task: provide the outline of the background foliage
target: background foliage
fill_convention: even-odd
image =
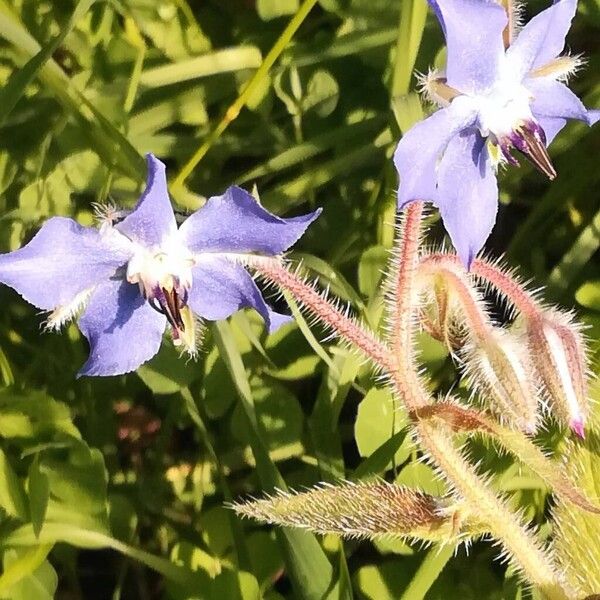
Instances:
[[[2,289],[0,323],[0,546],[4,571],[0,578],[1,598],[204,598],[208,599],[303,598],[517,598],[525,594],[484,542],[451,558],[452,549],[422,549],[395,542],[340,544],[337,539],[269,529],[238,521],[223,503],[261,490],[378,475],[430,491],[443,490],[403,432],[404,415],[363,365],[302,320],[267,338],[255,314],[241,313],[212,327],[198,362],[184,362],[168,344],[136,374],[118,378],[74,379],[88,348],[73,324],[61,335],[39,333],[43,318],[9,289]],[[124,0],[100,1],[0,0],[0,243],[3,252],[17,248],[51,215],[67,215],[91,225],[94,201],[133,205],[145,176],[142,154],[150,150],[166,162],[173,179],[207,139],[214,141],[184,185],[172,186],[178,208],[188,211],[232,183],[257,187],[264,205],[286,216],[323,205],[324,212],[293,253],[358,313],[377,324],[381,300],[376,288],[393,239],[395,174],[390,158],[399,134],[423,115],[412,74],[440,61],[441,33],[422,0],[319,0],[267,75],[256,80],[242,111],[228,111],[300,5],[299,0]],[[572,123],[551,147],[559,178],[551,185],[527,165],[501,174],[502,204],[489,251],[502,253],[538,286],[547,285],[547,298],[576,309],[588,325],[595,366],[599,355],[600,307],[600,208],[598,204],[600,133]],[[546,534],[550,501],[545,484],[490,448],[473,442],[472,451]],[[589,106],[600,107],[600,3],[583,0],[568,39],[571,50],[588,56],[587,68],[571,85]],[[442,391],[455,384],[456,375],[442,346],[422,337],[422,358],[436,388]],[[541,435],[548,449],[558,444],[561,436],[553,428]],[[233,120],[225,132],[209,137],[224,115]],[[442,240],[441,226],[432,218],[431,241]],[[529,16],[543,6],[533,2],[525,7]]]

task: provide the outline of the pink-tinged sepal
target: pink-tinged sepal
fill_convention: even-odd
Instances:
[[[571,430],[581,439],[585,439],[585,427],[584,423],[583,418],[576,418],[570,421],[570,426]]]
[[[587,376],[587,361],[584,342],[580,331],[569,315],[553,310],[545,310],[529,318],[527,326],[528,343],[531,354],[536,357],[535,364],[550,410],[559,421],[572,429],[576,435],[583,438],[585,434],[585,427],[590,411]]]

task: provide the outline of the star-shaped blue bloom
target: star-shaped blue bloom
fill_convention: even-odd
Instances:
[[[242,264],[249,255],[279,255],[299,239],[320,211],[286,220],[269,213],[249,194],[240,188],[231,186],[222,196],[210,198],[203,207],[191,215],[178,227],[168,194],[164,165],[149,153],[147,187],[133,211],[122,218],[108,218],[99,229],[81,226],[71,219],[59,217],[49,219],[31,241],[21,249],[0,256],[0,282],[12,287],[27,301],[42,310],[51,312],[48,322],[49,328],[57,328],[80,312],[79,327],[90,343],[90,356],[78,375],[116,375],[133,371],[158,352],[166,326],[170,326],[174,342],[193,354],[196,348],[194,314],[208,320],[224,319],[243,307],[252,307],[260,313],[271,331],[290,318],[269,309],[252,278]]]
[[[447,65],[444,73],[431,72],[424,82],[425,90],[442,108],[407,132],[399,142],[394,159],[400,178],[398,197],[399,208],[414,200],[431,201],[439,208],[444,224],[461,259],[468,268],[489,235],[496,219],[498,193],[496,175],[497,166],[502,163],[519,164],[512,154],[517,150],[551,179],[557,175],[545,148],[570,118],[592,125],[598,120],[599,111],[588,111],[563,82],[580,64],[578,57],[562,56],[566,36],[577,7],[577,0],[558,0],[527,23],[514,39],[510,41],[508,18],[504,8],[492,0],[429,0],[445,34],[447,46]]]

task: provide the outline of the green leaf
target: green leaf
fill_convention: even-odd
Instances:
[[[48,505],[49,495],[49,483],[48,476],[40,470],[39,459],[37,455],[29,467],[28,487],[29,505],[32,525],[35,534],[38,535],[43,525],[45,518]]]
[[[79,124],[82,135],[88,138],[94,149],[107,165],[118,168],[135,180],[140,183],[144,180],[145,167],[143,158],[110,120],[106,118],[78,88],[51,57],[37,71],[37,77],[56,97],[66,110]],[[42,48],[16,16],[7,13],[4,8],[0,13],[0,35],[10,43],[28,59],[36,55]]]
[[[104,167],[96,153],[86,150],[72,155],[59,162],[44,180],[34,182],[23,188],[19,196],[19,209],[11,212],[9,216],[28,222],[36,222],[42,218],[57,215],[70,215],[73,210],[71,194],[76,193],[90,192],[95,196],[105,180],[106,175]]]
[[[263,441],[268,447],[270,456],[273,461],[285,460],[303,454],[302,433],[303,412],[297,399],[287,388],[273,381],[267,382],[255,376],[251,381],[251,390],[253,397],[255,409],[263,435]],[[235,435],[244,442],[249,442],[245,418],[241,413],[243,409],[238,405],[234,413],[232,427]]]
[[[77,442],[66,452],[46,452],[40,460],[40,471],[47,477],[50,495],[47,508],[46,521],[42,533],[51,522],[67,523],[104,533],[108,533],[107,492],[107,476],[103,456],[99,450],[89,448],[82,442]]]
[[[580,286],[575,295],[576,300],[580,305],[593,310],[600,311],[600,280],[586,281],[582,286]]]
[[[23,521],[27,521],[29,516],[28,512],[25,492],[21,481],[11,466],[7,456],[4,451],[0,448],[0,507],[5,510],[8,515],[19,518]]]
[[[378,288],[382,278],[384,270],[389,262],[390,256],[389,250],[379,245],[373,246],[364,251],[361,256],[358,268],[358,281],[359,289],[365,296],[370,297],[374,295]]]
[[[368,456],[355,470],[352,475],[352,479],[363,479],[371,476],[380,474],[384,472],[397,454],[405,439],[408,432],[408,427],[392,436]]]
[[[336,80],[328,71],[322,70],[318,70],[312,74],[308,82],[305,96],[302,99],[302,108],[305,113],[314,110],[318,116],[323,118],[329,116],[336,108],[339,98],[339,86]]]
[[[158,353],[152,360],[138,368],[136,373],[152,392],[159,395],[176,393],[187,387],[200,376],[200,370],[196,362],[187,360],[185,356],[182,356],[172,344],[163,343]]]
[[[20,69],[13,74],[6,85],[0,89],[0,123],[2,123],[15,106],[24,93],[26,88],[35,77],[40,68],[46,63],[71,31],[75,25],[89,10],[96,0],[80,0],[67,24],[63,27],[59,35],[47,44]]]
[[[407,422],[406,416],[394,402],[391,393],[386,389],[372,388],[360,403],[354,429],[356,442],[361,457],[368,457],[379,450],[381,446],[406,426]],[[406,460],[412,448],[412,444],[410,440],[405,441],[386,464],[385,469],[389,468],[393,462],[400,464]]]
[[[58,577],[51,564],[45,560],[53,545],[41,545],[30,549],[8,549],[4,552],[3,563],[4,571],[0,578],[0,597],[15,600],[53,600],[58,584]]]
[[[257,12],[263,21],[267,21],[278,17],[295,14],[299,7],[299,0],[257,0],[256,5]]]
[[[38,438],[60,433],[76,439],[80,437],[79,432],[73,424],[70,412],[66,405],[51,398],[42,392],[31,391],[26,394],[18,393],[10,388],[0,391],[0,435],[6,438]]]
[[[453,555],[456,551],[456,547],[450,543],[433,547],[427,554],[408,585],[404,590],[400,600],[421,600],[426,597],[427,593]]]
[[[106,534],[67,523],[53,523],[47,522],[37,538],[30,525],[23,526],[13,531],[2,539],[0,547],[26,547],[63,542],[82,548],[91,549],[111,548],[127,556],[144,564],[167,578],[183,585],[195,585],[200,587],[207,584],[207,578],[200,573],[194,573],[167,560],[121,542]]]
[[[312,355],[299,356],[298,358],[284,367],[277,369],[267,369],[266,373],[271,377],[282,380],[289,381],[301,380],[314,375],[316,372],[321,360],[318,356]]]

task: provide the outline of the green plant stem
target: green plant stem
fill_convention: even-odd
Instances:
[[[288,44],[318,0],[305,0],[279,37],[257,70],[237,98],[230,106],[215,129],[211,132],[206,140],[182,168],[174,179],[171,188],[175,196],[182,187],[187,178],[213,145],[238,116],[240,112],[257,88],[268,75],[269,71]]]
[[[394,69],[391,84],[391,99],[407,94],[410,89],[410,81],[421,42],[427,13],[427,3],[423,0],[403,0],[401,7],[396,44],[396,51]]]
[[[539,588],[549,600],[567,600],[571,597],[563,588],[554,565],[531,531],[527,530],[508,505],[495,494],[454,444],[450,432],[430,423],[419,421],[416,425],[417,433],[422,445],[428,452],[457,493],[488,527],[491,535],[502,543],[507,553],[521,569],[527,580]]]

